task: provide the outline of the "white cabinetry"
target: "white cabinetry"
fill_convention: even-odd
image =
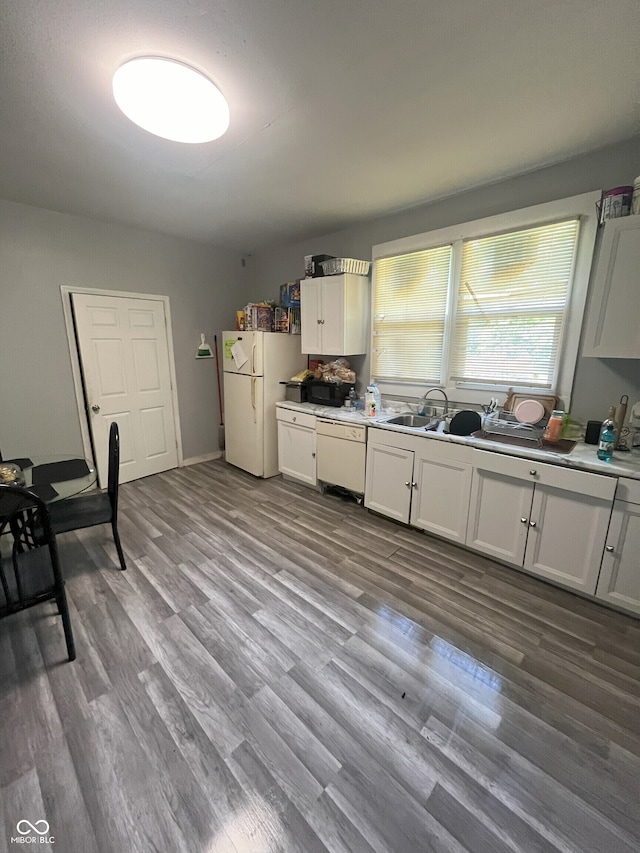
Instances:
[[[617,480],[612,478],[482,451],[476,451],[466,543],[469,547],[521,567],[534,574],[591,595],[595,593]]]
[[[367,277],[348,274],[301,280],[301,344],[303,354],[346,355],[363,354],[368,350],[367,340],[369,309],[369,282]]]
[[[317,488],[318,483],[316,473],[316,417],[312,415],[278,407],[276,413],[278,424],[278,459],[279,471],[286,476]]]
[[[414,451],[378,443],[372,439],[368,443],[366,469],[365,506],[369,509],[404,523],[408,523],[410,514],[414,457]]]
[[[604,358],[640,358],[640,215],[635,215],[607,221],[604,226],[604,232],[595,274],[583,349],[583,355]]]
[[[371,510],[454,541],[464,543],[472,472],[470,461],[473,451],[466,447],[379,429],[370,429],[367,454],[365,504]]]
[[[465,545],[468,514],[473,468],[471,462],[473,450],[463,446],[432,440],[419,439],[419,445],[415,452],[413,478],[413,492],[410,520],[411,525]]]
[[[621,478],[613,511],[599,579],[596,594],[598,598],[640,615],[640,481]]]

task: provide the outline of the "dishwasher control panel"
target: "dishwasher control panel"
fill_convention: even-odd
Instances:
[[[316,434],[330,436],[339,439],[366,443],[366,433],[367,429],[366,425],[352,424],[341,422],[318,419],[316,423]]]

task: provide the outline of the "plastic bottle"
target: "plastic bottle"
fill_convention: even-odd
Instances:
[[[555,443],[560,442],[563,425],[564,412],[561,410],[553,410],[548,422],[543,436],[544,440],[550,443]]]
[[[376,383],[372,383],[367,386],[365,394],[365,413],[367,417],[376,417],[381,411],[381,395]]]
[[[346,402],[345,400],[345,405],[347,405],[353,409],[357,409],[357,404],[358,398],[354,387],[352,387],[349,392],[348,398]]]
[[[603,423],[600,432],[597,456],[600,460],[608,462],[612,460],[616,439],[615,425],[614,421],[615,411],[615,407],[610,407],[608,416]]]

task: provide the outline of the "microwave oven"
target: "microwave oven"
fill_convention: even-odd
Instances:
[[[346,382],[336,383],[319,380],[310,380],[307,385],[307,398],[308,402],[319,405],[333,406],[338,407],[342,406],[351,389],[356,384]]]

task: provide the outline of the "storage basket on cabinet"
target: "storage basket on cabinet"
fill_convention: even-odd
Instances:
[[[360,275],[368,275],[371,262],[349,258],[333,258],[328,260],[321,262],[322,269],[325,276],[339,274],[348,273]]]

